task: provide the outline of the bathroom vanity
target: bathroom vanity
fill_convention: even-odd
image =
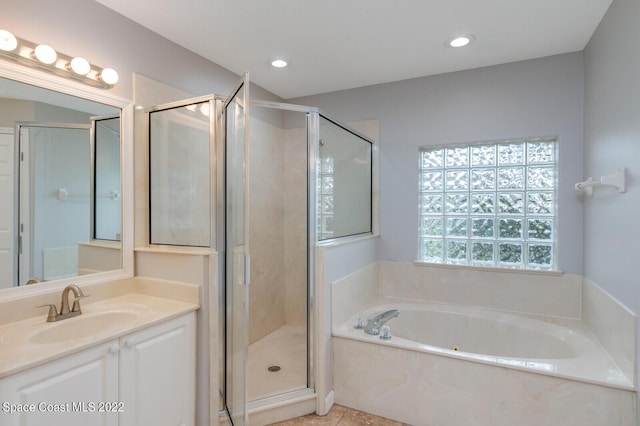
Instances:
[[[194,424],[195,413],[196,311],[199,307],[197,300],[185,301],[139,293],[129,293],[83,305],[81,315],[55,322],[47,322],[46,310],[42,308],[42,315],[0,325],[0,340],[3,349],[0,358],[0,422],[5,426],[18,425],[62,424],[69,425],[101,425]],[[135,289],[136,278],[131,280]]]

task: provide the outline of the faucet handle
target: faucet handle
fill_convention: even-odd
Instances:
[[[47,318],[47,322],[51,322],[55,321],[56,317],[58,316],[58,312],[56,306],[53,304],[42,304],[44,305],[39,305],[35,306],[38,308],[43,307],[48,307],[49,309],[48,315]]]
[[[380,334],[379,338],[382,340],[386,341],[391,339],[392,337],[390,331],[390,327],[386,325],[383,325],[380,329]]]

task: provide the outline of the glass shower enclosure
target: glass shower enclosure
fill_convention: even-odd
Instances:
[[[322,240],[371,232],[371,188],[372,142],[314,108],[272,102],[250,101],[249,82],[246,75],[227,97],[214,96],[202,97],[151,108],[147,119],[150,137],[150,243],[212,248],[218,253],[218,307],[210,307],[213,323],[219,323],[220,352],[210,354],[219,374],[220,400],[216,400],[213,388],[211,404],[227,411],[229,419],[235,426],[247,424],[250,411],[314,394],[315,379],[314,358],[316,339],[314,332],[315,285],[314,248]]]

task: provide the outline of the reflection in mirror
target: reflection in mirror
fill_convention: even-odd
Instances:
[[[88,241],[90,234],[90,214],[91,210],[90,189],[91,166],[90,161],[90,129],[88,125],[19,123],[16,128],[18,136],[20,153],[19,170],[19,229],[18,233],[19,285],[24,285],[30,280],[47,281],[77,276],[78,241]]]
[[[98,240],[121,241],[121,226],[120,203],[121,194],[120,165],[120,145],[121,141],[120,134],[120,116],[113,117],[98,117],[93,119],[94,149],[94,162],[95,166],[94,185],[94,238]]]
[[[120,109],[7,79],[0,78],[0,198],[2,202],[0,210],[0,289],[35,282],[41,282],[93,272],[120,269],[122,264],[120,244],[97,250],[92,229],[92,181],[94,172],[92,165],[91,117],[108,115],[119,118]],[[118,198],[116,208],[108,214],[118,217],[118,228],[121,215],[121,202]]]
[[[324,240],[365,233],[372,232],[372,144],[368,140],[328,119],[320,116],[320,143],[317,169],[318,229],[318,240]]]
[[[213,101],[208,100],[203,102],[196,102],[185,105],[160,106],[149,112],[150,212],[150,244],[209,247],[211,243],[211,199],[210,156],[212,141],[212,121]]]

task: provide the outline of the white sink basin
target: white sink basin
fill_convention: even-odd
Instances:
[[[114,331],[125,328],[133,322],[139,317],[138,313],[127,311],[107,311],[84,313],[78,316],[58,321],[58,322],[47,323],[36,332],[30,336],[30,342],[38,344],[49,344],[85,338],[94,335],[108,331]]]

